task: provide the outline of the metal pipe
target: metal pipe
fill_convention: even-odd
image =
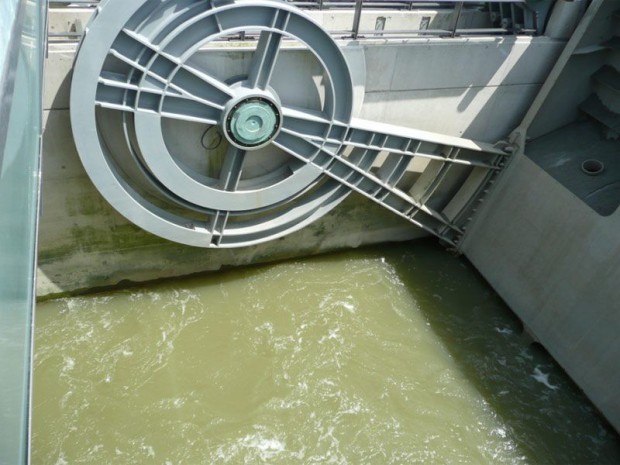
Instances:
[[[353,20],[352,33],[352,37],[354,40],[358,38],[360,22],[361,20],[361,14],[363,7],[363,0],[356,0],[355,5],[355,11]]]
[[[317,6],[321,9],[327,9],[333,6],[345,7],[351,5],[355,6],[352,28],[348,31],[344,30],[328,31],[334,37],[359,39],[360,35],[367,35],[369,39],[380,37],[393,38],[413,38],[423,36],[433,36],[454,37],[458,35],[470,35],[477,34],[484,35],[516,33],[506,27],[494,28],[458,29],[458,24],[464,5],[472,0],[451,1],[443,2],[442,7],[453,4],[453,15],[450,27],[446,30],[441,29],[429,30],[383,30],[379,33],[375,30],[366,30],[360,31],[362,9],[377,5],[384,7],[401,7],[405,5],[441,5],[437,3],[422,2],[415,0],[395,1],[373,1],[355,0],[355,2],[337,2],[326,0],[300,1],[292,0],[291,3],[298,6],[307,5]],[[82,36],[81,32],[48,32],[51,42],[61,42],[77,40]],[[53,4],[80,4],[86,6],[96,5],[99,0],[53,0]],[[536,34],[534,29],[523,29],[517,32],[524,34]],[[254,39],[252,34],[240,35],[239,40]],[[496,0],[500,7],[504,0]]]
[[[452,23],[450,30],[451,28],[451,36],[453,39],[456,35],[458,23],[462,10],[464,1],[460,1],[460,2],[454,4],[454,9]]]
[[[474,3],[478,4],[483,2],[479,0],[448,0],[434,2],[425,0],[404,0],[397,3],[408,5],[431,6],[435,8],[444,6],[451,3],[457,3],[457,1],[462,1],[462,3]],[[50,4],[92,4],[94,5],[100,3],[100,0],[50,0]],[[494,0],[488,3],[526,3],[527,0]],[[298,4],[317,4],[320,0],[310,1],[306,0],[299,1],[295,0],[291,0],[291,3]],[[380,0],[376,0],[373,2],[377,4],[390,3],[388,2],[384,2]],[[332,1],[333,2],[324,2],[330,4],[337,5],[340,3]]]
[[[358,37],[363,36],[369,40],[378,38],[391,39],[401,39],[418,38],[426,36],[446,37],[451,35],[451,31],[442,29],[424,30],[415,30],[358,30]],[[456,35],[486,35],[507,34],[513,31],[503,28],[482,28],[480,29],[456,29]],[[48,35],[51,43],[61,43],[78,41],[81,37],[82,33],[72,32],[50,32]],[[328,32],[332,37],[339,38],[350,38],[352,31],[348,30],[336,30]],[[246,40],[250,39],[254,40],[258,40],[258,35],[252,34],[246,34],[244,38]],[[519,32],[526,34],[533,34],[537,31],[533,29],[524,29]],[[232,39],[226,38],[222,38],[215,41],[227,41]],[[232,40],[239,40],[239,36],[238,38]]]

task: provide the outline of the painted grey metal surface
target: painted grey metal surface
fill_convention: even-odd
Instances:
[[[0,428],[0,464],[15,465],[29,463],[29,444],[32,338],[34,307],[37,221],[39,210],[41,110],[42,98],[42,67],[44,48],[45,5],[33,0],[23,0],[11,11],[19,21],[19,27],[13,27],[11,39],[0,44],[0,55],[11,55],[14,51],[15,59],[4,62],[11,63],[9,77],[10,85],[0,86],[0,108],[3,136],[0,142]],[[5,24],[10,20],[4,16],[1,21]]]
[[[473,176],[478,181],[500,168],[505,152],[488,144],[352,118],[353,84],[348,65],[338,46],[324,29],[295,7],[282,2],[238,0],[224,4],[191,0],[128,3],[112,0],[102,4],[87,29],[75,63],[71,93],[71,118],[75,142],[85,169],[100,192],[123,216],[154,234],[184,244],[202,247],[236,247],[260,243],[298,230],[326,213],[355,191],[451,244],[464,232],[455,220],[458,212],[449,217],[428,202],[439,184],[450,178],[455,191]],[[280,51],[294,45],[310,52],[321,70],[318,101],[313,105],[297,106],[281,96],[293,94],[294,82],[287,82],[284,89],[274,89],[270,84]],[[218,70],[208,68],[208,51],[214,40],[241,36],[258,36],[249,68],[241,76],[218,76]],[[195,125],[205,134],[213,129],[227,147],[214,170],[205,169],[202,158],[215,163],[215,150],[203,144],[206,153],[183,153],[165,128],[172,121]],[[258,127],[272,125],[256,144],[243,142],[231,121],[259,100],[270,108],[263,116],[252,114]],[[398,185],[410,163],[417,158],[432,160],[432,174],[404,190]],[[456,166],[467,169],[452,179],[445,174]],[[372,169],[381,153],[388,157],[379,170]],[[207,56],[204,61],[196,58],[201,52]]]

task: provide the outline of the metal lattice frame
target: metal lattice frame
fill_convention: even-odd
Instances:
[[[299,229],[328,212],[354,190],[431,233],[452,242],[463,230],[430,200],[446,179],[456,179],[457,188],[478,172],[486,179],[497,169],[505,153],[487,144],[352,118],[353,88],[349,67],[338,46],[322,28],[296,8],[278,1],[235,0],[221,3],[206,0],[144,0],[128,2],[110,0],[101,6],[87,30],[75,63],[71,93],[71,121],[78,151],[86,170],[100,192],[123,215],[146,230],[173,241],[201,247],[236,247],[267,241]],[[270,85],[284,39],[311,52],[324,77],[324,94],[315,105],[297,108],[282,98],[283,92]],[[215,40],[241,34],[257,34],[258,40],[246,74],[221,78],[195,57]],[[182,153],[174,128],[185,130],[177,124],[208,130],[215,128],[225,147],[215,169],[205,169],[205,161],[217,158],[208,147],[205,153]],[[400,182],[415,157],[431,160],[426,171],[415,184],[403,190]],[[373,168],[381,154],[389,154],[379,169]],[[460,170],[458,176],[447,172]]]

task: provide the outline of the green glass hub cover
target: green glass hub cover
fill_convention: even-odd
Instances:
[[[241,103],[233,112],[229,127],[234,139],[241,144],[251,146],[258,145],[269,140],[276,131],[278,120],[275,110],[270,104],[259,100],[253,100]]]

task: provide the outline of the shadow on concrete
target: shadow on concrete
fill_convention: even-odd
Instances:
[[[601,128],[591,121],[578,121],[543,136],[528,144],[526,155],[549,174],[600,215],[608,216],[615,212],[620,204],[620,142],[606,139]]]

